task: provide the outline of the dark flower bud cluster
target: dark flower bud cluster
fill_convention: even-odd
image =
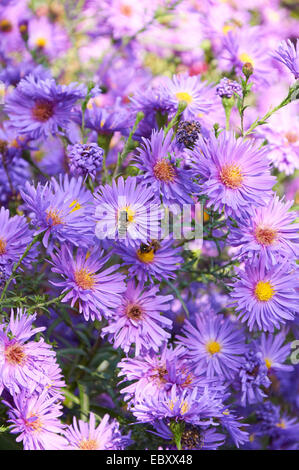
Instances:
[[[178,129],[176,137],[177,138],[177,142],[184,145],[185,147],[192,148],[194,144],[198,138],[201,130],[201,127],[199,122],[194,120],[195,121],[183,121],[179,123]]]
[[[67,149],[67,155],[70,171],[73,175],[80,176],[90,176],[93,180],[95,177],[97,172],[101,170],[103,160],[104,150],[95,143],[83,144],[79,143],[74,145],[69,145]]]
[[[222,98],[224,97],[226,98],[230,98],[232,97],[235,92],[239,95],[243,94],[242,93],[242,89],[241,85],[237,82],[229,79],[226,77],[224,77],[217,86],[216,89],[216,94]]]

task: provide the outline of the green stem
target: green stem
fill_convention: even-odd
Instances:
[[[28,313],[30,313],[30,311],[35,311],[40,308],[59,302],[69,293],[71,289],[68,289],[68,290],[59,296],[48,301],[34,305],[29,308],[28,309]]]
[[[178,122],[181,115],[186,108],[187,106],[187,102],[183,101],[180,101],[178,107],[178,109],[175,115],[171,120],[166,128],[164,132],[165,138],[168,133],[172,127],[174,127]]]
[[[38,242],[41,234],[37,234],[33,239],[30,244],[28,244],[25,251],[21,257],[18,262],[15,263],[13,267],[12,272],[4,287],[0,298],[0,302],[2,301],[9,285],[13,278],[17,270],[20,266],[22,262],[29,252],[34,244]]]
[[[123,151],[120,153],[118,155],[117,165],[116,166],[113,175],[113,179],[117,176],[120,169],[122,163],[132,149],[132,144],[133,136],[137,129],[139,124],[144,117],[144,113],[142,112],[138,112],[136,116],[136,119],[133,127],[125,144]]]

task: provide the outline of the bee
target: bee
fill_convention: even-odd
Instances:
[[[149,244],[141,243],[140,248],[140,252],[144,254],[144,253],[148,253],[152,251],[155,253],[160,247],[161,246],[157,239],[153,239]]]

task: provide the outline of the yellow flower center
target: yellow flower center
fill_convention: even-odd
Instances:
[[[236,28],[232,25],[226,24],[228,25],[224,25],[222,29],[223,34],[226,34],[224,35],[228,34],[229,31],[232,31]]]
[[[277,423],[276,426],[280,428],[285,429],[286,427],[286,425],[284,421],[282,419],[281,422]]]
[[[181,413],[182,415],[186,413],[189,409],[188,403],[185,401],[183,401],[180,406],[181,410]]]
[[[157,179],[166,183],[171,182],[174,180],[176,172],[170,161],[166,159],[162,159],[162,160],[157,161],[153,169],[154,174]]]
[[[83,439],[79,444],[79,448],[82,450],[98,450],[98,445],[96,440],[94,439]]]
[[[212,355],[214,355],[216,353],[220,352],[221,348],[221,346],[219,342],[215,341],[210,341],[212,342],[207,343],[206,348],[208,352]]]
[[[255,231],[255,237],[258,243],[262,245],[268,246],[272,245],[275,241],[277,237],[277,231],[269,227],[264,226],[260,225],[262,226],[257,227]]]
[[[221,170],[220,175],[220,179],[223,184],[227,187],[231,189],[236,189],[242,186],[243,178],[240,167],[238,165],[234,164],[229,164],[231,165],[225,165]]]
[[[185,92],[178,92],[175,94],[178,101],[184,101],[188,103],[186,104],[190,104],[193,100],[193,98],[189,93]]]
[[[78,201],[79,200],[75,200],[68,206],[71,208],[72,208],[70,212],[71,213],[81,208],[82,208],[82,207]]]
[[[256,285],[254,293],[255,293],[256,298],[260,301],[269,301],[273,296],[275,292],[272,286],[269,281],[263,282],[265,281],[259,281]]]
[[[239,55],[239,59],[243,64],[246,63],[250,63],[254,68],[254,60],[246,53],[242,53],[240,54]]]
[[[6,245],[7,245],[6,241],[2,238],[0,238],[0,255],[2,255],[6,253]]]
[[[266,358],[265,359],[265,363],[268,369],[270,369],[272,365],[272,361],[270,359]]]
[[[17,343],[16,343],[8,345],[5,349],[4,354],[6,362],[11,365],[15,366],[16,365],[24,365],[24,364],[26,360],[26,355],[24,351],[24,347]]]
[[[44,48],[46,46],[47,42],[46,38],[40,37],[41,38],[37,38],[35,42],[36,46],[39,48]]]
[[[83,289],[86,290],[93,289],[91,288],[95,285],[95,281],[93,277],[93,274],[89,272],[86,269],[82,268],[80,270],[76,271],[74,277],[75,277],[75,281],[78,286]]]

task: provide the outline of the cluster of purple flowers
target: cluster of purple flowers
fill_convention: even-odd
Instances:
[[[296,22],[287,7],[274,2],[219,2],[212,0],[178,2],[119,0],[72,2],[38,2],[7,0],[0,2],[0,129],[0,419],[26,450],[116,450],[148,448],[193,450],[226,448],[298,450],[298,400],[292,386],[299,383],[294,350],[299,341],[298,209],[299,129],[298,115],[299,41],[296,37]]]

